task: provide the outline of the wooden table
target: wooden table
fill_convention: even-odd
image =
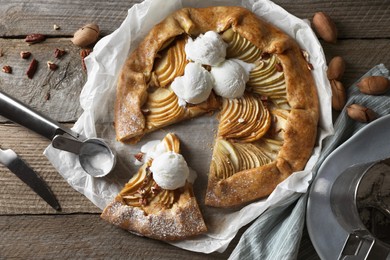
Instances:
[[[24,159],[46,180],[59,200],[62,207],[62,213],[55,212],[28,187],[4,167],[0,165],[0,259],[71,258],[115,259],[119,258],[188,259],[227,259],[237,242],[238,236],[225,253],[206,255],[185,251],[155,240],[135,236],[110,225],[99,218],[100,210],[82,195],[71,188],[56,171],[42,154],[49,141],[0,117],[0,145],[4,148],[12,148]],[[80,49],[70,42],[70,38],[78,28],[87,23],[97,23],[100,27],[102,36],[109,34],[119,26],[126,16],[129,8],[140,0],[131,0],[105,1],[101,0],[7,1],[1,0],[0,5],[0,46],[2,53],[0,60],[0,66],[9,65],[13,68],[12,74],[0,73],[0,89],[60,122],[72,125],[82,112],[78,101],[80,92],[86,80],[86,74],[81,65]],[[340,54],[346,60],[347,68],[342,81],[348,87],[375,64],[383,63],[390,68],[390,1],[342,0],[323,1],[295,0],[276,0],[275,2],[299,18],[311,18],[316,11],[323,11],[329,14],[335,22],[339,30],[339,42],[333,45],[322,42],[327,59]],[[30,51],[35,59],[40,62],[37,72],[33,79],[28,79],[25,74],[30,60],[22,60],[18,54],[22,51]],[[32,33],[40,33],[48,36],[47,40],[41,43],[29,46],[24,41],[25,36]],[[300,259],[308,259],[312,248],[306,232],[301,243]],[[56,48],[66,49],[68,53],[60,59],[56,59],[53,53]],[[45,63],[50,60],[60,65],[57,71],[48,70]],[[57,25],[61,28],[55,31],[53,25]]]

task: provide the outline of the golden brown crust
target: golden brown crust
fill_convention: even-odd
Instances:
[[[119,196],[105,208],[101,215],[103,219],[119,227],[136,234],[160,240],[169,241],[181,240],[207,232],[207,229],[195,198],[191,193],[191,189],[188,187],[185,192],[180,195],[180,199],[176,202],[170,210],[160,210],[153,214],[145,214],[145,211],[138,207],[127,206]]]
[[[145,133],[155,129],[145,129],[145,118],[140,110],[147,97],[147,85],[150,78],[154,59],[157,53],[166,42],[179,35],[184,34],[195,36],[210,30],[221,32],[231,28],[245,38],[262,51],[277,56],[283,68],[285,80],[287,100],[291,110],[288,116],[283,141],[283,145],[276,160],[269,164],[252,169],[239,172],[226,179],[220,179],[210,174],[205,204],[210,206],[223,207],[235,206],[247,202],[269,195],[279,183],[289,176],[292,172],[302,170],[311,155],[316,139],[319,109],[317,95],[314,81],[299,47],[294,40],[275,27],[261,20],[245,8],[239,7],[211,7],[207,8],[184,8],[172,14],[155,27],[150,32],[128,59],[122,71],[119,79],[115,112],[115,123],[118,140],[123,141],[139,137]],[[191,114],[195,116],[216,108],[206,104],[201,112]],[[183,116],[173,119],[169,124],[192,117],[188,113]]]

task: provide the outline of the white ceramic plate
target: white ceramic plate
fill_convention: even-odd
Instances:
[[[360,130],[354,135],[330,154],[322,164],[312,185],[309,196],[306,219],[308,231],[313,244],[321,259],[337,259],[341,252],[348,234],[338,222],[332,211],[330,203],[330,194],[333,183],[342,172],[349,167],[356,164],[371,162],[390,157],[390,115],[386,115],[376,120]]]

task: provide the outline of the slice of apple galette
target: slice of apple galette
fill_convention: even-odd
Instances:
[[[183,239],[206,232],[207,228],[204,221],[193,192],[192,183],[190,182],[189,169],[184,159],[180,153],[180,143],[178,138],[173,134],[167,134],[160,144],[159,154],[153,158],[146,159],[144,164],[134,176],[129,181],[113,201],[106,207],[101,215],[102,218],[124,229],[134,233],[156,239],[170,241]]]
[[[218,207],[228,207],[240,205],[269,195],[278,184],[294,172],[302,170],[311,155],[316,139],[319,112],[316,88],[310,71],[311,67],[296,42],[280,30],[260,19],[247,9],[240,7],[211,7],[207,8],[186,8],[176,11],[154,27],[128,58],[119,77],[115,113],[115,127],[118,140],[124,142],[136,142],[147,133],[168,125],[212,111],[220,110],[218,115],[219,125],[215,141],[205,200],[206,205]]]

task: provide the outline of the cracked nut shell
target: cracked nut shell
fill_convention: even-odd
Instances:
[[[87,24],[75,32],[75,33],[71,41],[77,46],[82,47],[86,47],[96,42],[99,36],[100,31],[99,30],[99,26],[96,24]]]
[[[378,116],[373,110],[364,106],[356,104],[352,104],[347,107],[347,113],[350,118],[356,121],[358,121],[364,123],[370,122],[376,119]]]
[[[362,93],[372,95],[380,95],[386,93],[390,88],[390,81],[388,78],[381,76],[371,76],[363,78],[358,84],[357,82],[357,86]]]

